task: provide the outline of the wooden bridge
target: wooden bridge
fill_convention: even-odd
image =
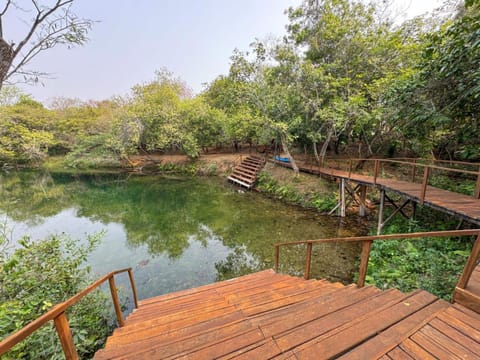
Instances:
[[[398,213],[406,216],[404,210],[408,203],[412,204],[414,214],[417,203],[446,213],[476,225],[480,225],[480,164],[461,162],[445,162],[449,164],[477,167],[475,171],[421,163],[419,159],[348,159],[335,162],[331,161],[315,165],[311,162],[299,167],[300,171],[332,179],[339,179],[339,202],[334,211],[338,209],[341,216],[345,216],[346,209],[350,203],[355,202],[358,206],[360,215],[364,215],[366,211],[366,200],[367,188],[377,188],[380,192],[380,202],[378,222],[378,234],[389,219]],[[429,185],[433,171],[448,173],[454,173],[463,177],[469,176],[475,183],[475,188],[471,196],[442,189]],[[384,168],[389,165],[397,167],[397,173],[403,173],[403,179],[396,176],[384,176]],[[386,221],[383,217],[385,203],[389,201],[393,205],[394,211]],[[370,163],[374,166],[363,172],[355,171],[358,162]],[[392,193],[400,195],[405,201],[401,204],[396,203],[386,193]],[[273,163],[290,169],[292,165],[281,162]],[[423,177],[417,178],[418,169],[423,169]],[[411,174],[404,174],[407,170]]]
[[[107,341],[105,348],[96,353],[94,359],[338,359],[480,359],[480,295],[473,292],[480,290],[480,270],[474,269],[480,257],[480,229],[427,233],[387,235],[352,238],[327,239],[275,244],[275,268],[279,269],[280,249],[289,246],[306,245],[305,279],[283,275],[271,269],[225,281],[144,300],[137,302],[131,269],[110,273],[67,301],[57,305],[38,319],[0,342],[0,355],[4,354],[13,346],[49,321],[54,320],[67,360],[78,359],[65,311],[108,279],[118,320],[120,326]],[[394,289],[382,291],[372,286],[364,286],[370,246],[373,241],[386,241],[399,238],[417,238],[429,236],[441,238],[447,236],[476,236],[476,242],[455,290],[453,305],[448,303],[423,290],[419,290],[406,294]],[[318,244],[356,240],[363,244],[361,260],[357,284],[345,285],[309,279],[312,247]],[[119,306],[115,288],[114,275],[127,270],[131,280],[136,309],[124,320]]]
[[[249,189],[253,187],[256,181],[258,173],[261,171],[264,166],[265,162],[264,160],[258,157],[254,156],[248,156],[244,159],[240,158],[240,163],[236,166],[231,174],[226,178],[230,181],[238,185],[245,187]]]

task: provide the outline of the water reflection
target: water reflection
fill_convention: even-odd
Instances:
[[[105,230],[104,240],[91,256],[89,262],[95,272],[101,274],[122,267],[134,267],[141,298],[234,277],[273,266],[273,244],[279,242],[361,234],[365,230],[356,223],[347,223],[340,227],[337,219],[282,204],[252,192],[242,193],[218,179],[168,179],[150,176],[104,175],[76,175],[24,172],[0,175],[0,211],[6,216],[16,239],[28,233],[37,239],[56,233],[64,232],[75,238],[85,238],[84,234]],[[359,247],[349,244],[338,244],[314,248],[315,259],[312,269],[314,276],[350,282]],[[282,253],[282,270],[297,274],[303,270],[304,247],[285,249]]]

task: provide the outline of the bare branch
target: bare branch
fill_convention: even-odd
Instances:
[[[68,4],[72,4],[73,0],[66,0],[64,1],[58,0],[54,6],[43,13],[42,11],[38,12],[36,16],[29,32],[26,36],[18,45],[14,50],[14,56],[17,56],[23,47],[31,38],[40,24],[44,22],[46,18],[54,13],[59,9]]]
[[[0,12],[0,16],[6,15],[5,14],[12,2],[11,0],[7,0],[6,4],[3,10]]]

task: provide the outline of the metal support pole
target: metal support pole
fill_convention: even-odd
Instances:
[[[342,178],[340,184],[340,199],[341,203],[340,210],[340,215],[341,217],[345,217],[346,215],[346,208],[345,189],[345,180],[346,179]]]
[[[380,206],[378,216],[378,222],[377,231],[377,235],[380,235],[383,225],[383,216],[385,200],[385,191],[383,188],[381,191],[380,204]]]
[[[359,212],[359,216],[363,217],[366,216],[366,191],[367,193],[366,185],[360,185],[360,201]]]

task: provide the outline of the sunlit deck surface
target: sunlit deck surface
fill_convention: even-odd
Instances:
[[[304,280],[267,270],[238,278],[144,300],[140,305],[127,319],[124,327],[116,329],[103,350],[97,352],[95,359],[308,359],[340,358],[345,359],[480,359],[480,315],[458,304],[450,304],[422,290],[406,294],[394,289],[382,291],[374,287],[359,288],[355,285],[346,286],[321,280]]]

